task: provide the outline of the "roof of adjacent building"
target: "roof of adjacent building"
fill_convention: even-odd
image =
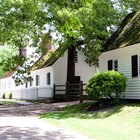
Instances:
[[[46,67],[53,65],[64,53],[68,48],[69,47],[58,47],[57,49],[53,49],[49,50],[46,54],[42,55],[33,65],[30,69],[32,71]],[[12,70],[14,71],[9,71],[4,74],[0,79],[8,78],[9,77],[13,75],[16,71],[17,70]]]
[[[124,19],[120,25],[117,30],[106,42],[103,46],[103,51],[107,51],[115,49],[124,47],[139,43],[140,43],[140,11],[135,11],[135,12],[128,14]]]
[[[67,47],[58,47],[57,49],[53,49],[48,52],[44,55],[39,58],[38,61],[37,60],[31,68],[32,71],[38,69],[50,66],[54,64],[64,53],[67,49]]]
[[[15,72],[16,71],[9,71],[5,73],[0,79],[8,78],[8,77],[12,76]]]

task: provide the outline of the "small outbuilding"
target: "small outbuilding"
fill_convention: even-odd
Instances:
[[[127,88],[124,95],[124,98],[131,99],[140,99],[140,11],[138,11],[136,12],[130,13],[122,22],[119,27],[117,31],[110,37],[104,45],[104,49],[102,53],[99,58],[99,71],[101,72],[109,70],[115,70],[120,72],[124,74],[127,78],[128,79],[127,84]]]
[[[12,77],[14,73],[15,72],[10,72],[6,73],[3,78],[0,79],[0,84],[1,84],[0,88],[0,92],[1,96],[4,92],[5,93],[7,97],[10,92],[11,92],[13,96],[13,98],[17,99],[32,100],[44,99],[49,98],[53,98],[54,94],[54,84],[57,85],[65,85],[67,81],[70,82],[76,82],[83,81],[83,83],[86,83],[90,78],[90,77],[96,73],[96,67],[94,66],[89,66],[85,61],[85,57],[83,53],[82,52],[75,48],[68,48],[58,47],[60,48],[50,50],[50,51],[45,54],[38,59],[31,68],[31,75],[33,79],[34,80],[26,84],[20,86],[16,86]],[[68,53],[68,50],[74,54],[74,61],[70,61],[72,60],[67,58],[69,57]],[[60,94],[64,95],[66,91],[62,91],[58,93],[55,93],[60,95]],[[69,72],[68,74],[68,70],[69,68]]]

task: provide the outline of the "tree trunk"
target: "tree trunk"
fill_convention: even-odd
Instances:
[[[75,52],[76,48],[73,46],[69,48],[68,49],[68,58],[67,62],[68,60],[67,67],[67,82],[72,83],[74,83],[75,79]]]

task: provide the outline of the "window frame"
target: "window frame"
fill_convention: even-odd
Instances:
[[[116,60],[113,60],[113,70],[118,71],[118,60],[114,59]],[[117,67],[114,66],[117,64]],[[117,62],[116,64],[114,63]]]
[[[51,72],[48,72],[46,75],[46,83],[47,85],[51,85]]]
[[[140,58],[139,60],[140,55],[139,57],[136,53],[136,55],[132,55],[131,58],[131,74],[132,78],[134,78],[139,77],[140,73],[139,74],[140,70],[139,64],[140,62]],[[137,61],[134,61],[135,60]]]
[[[25,88],[28,88],[28,83],[25,83]]]
[[[108,64],[108,70],[115,70],[115,71],[118,71],[118,69],[119,67],[118,67],[119,62],[118,59],[111,59],[111,60],[108,60],[108,63],[107,64]],[[117,63],[114,63],[117,62]],[[117,64],[117,65],[116,64]],[[116,66],[115,66],[116,65]],[[117,66],[117,67],[116,67]]]
[[[39,86],[40,84],[40,76],[38,75],[36,75],[36,86]]]
[[[78,63],[78,51],[76,49],[75,54],[75,63]]]
[[[33,85],[33,80],[31,80],[30,83],[30,87],[34,86]]]

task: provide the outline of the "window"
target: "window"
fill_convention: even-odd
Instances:
[[[50,85],[51,83],[51,77],[50,73],[51,72],[47,73],[47,85]]]
[[[75,53],[75,63],[78,63],[78,54],[76,50]]]
[[[31,79],[30,84],[31,87],[33,85],[33,81]]]
[[[118,60],[114,60],[113,63],[114,61],[114,70],[117,71],[118,71]]]
[[[25,83],[25,88],[28,88],[28,83]]]
[[[118,60],[108,60],[108,70],[113,70],[118,71]]]
[[[10,89],[11,88],[10,81],[8,83],[8,88]]]
[[[138,56],[137,55],[133,55],[132,57],[131,55],[131,65],[132,77],[138,77]]]
[[[36,86],[40,85],[40,76],[38,75],[36,75]]]
[[[4,82],[4,89],[6,89],[6,82]]]

